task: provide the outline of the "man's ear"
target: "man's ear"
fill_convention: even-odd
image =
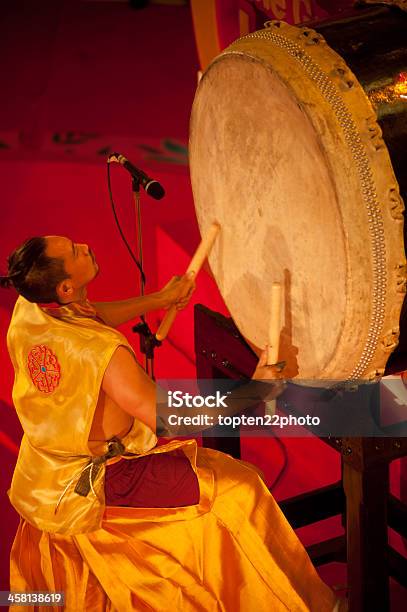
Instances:
[[[56,292],[60,302],[63,303],[71,300],[74,292],[74,288],[70,279],[65,279],[59,283],[56,288]]]

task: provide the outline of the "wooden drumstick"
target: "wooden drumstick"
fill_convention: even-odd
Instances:
[[[185,273],[194,272],[196,276],[212,248],[216,238],[220,230],[220,226],[218,223],[214,222],[209,229],[208,233],[203,237]],[[172,305],[168,310],[161,323],[156,333],[157,340],[162,341],[167,335],[175,319],[177,312],[175,305]]]
[[[269,326],[267,360],[267,365],[273,365],[278,362],[279,345],[281,330],[281,314],[282,292],[282,287],[280,283],[273,283],[271,291],[271,309]],[[272,400],[265,403],[265,414],[274,415],[276,411],[276,400]]]
[[[282,291],[281,283],[276,282],[272,284],[271,295],[271,309],[269,326],[268,343],[267,365],[272,365],[278,362],[279,345],[281,329],[281,313]]]

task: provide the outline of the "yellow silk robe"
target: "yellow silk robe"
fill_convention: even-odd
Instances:
[[[77,495],[74,490],[80,471],[87,467],[90,456],[87,441],[104,371],[117,345],[129,345],[123,336],[95,319],[66,307],[53,314],[19,297],[8,334],[8,344],[16,374],[13,399],[25,432],[10,492],[10,500],[22,517],[11,552],[11,591],[64,591],[67,612],[135,611],[140,612],[281,612],[331,612],[335,604],[334,594],[319,578],[305,551],[255,468],[218,451],[197,447],[195,440],[174,441],[157,448],[155,435],[137,420],[131,431],[123,440],[127,452],[135,453],[129,460],[137,460],[138,456],[182,448],[199,480],[200,498],[198,505],[174,508],[105,507],[103,489],[104,467],[100,471],[87,498]],[[43,609],[24,606],[20,611]]]

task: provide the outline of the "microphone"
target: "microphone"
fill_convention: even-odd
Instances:
[[[140,182],[146,193],[155,199],[160,200],[165,194],[165,190],[159,182],[151,178],[145,173],[132,164],[126,157],[118,153],[111,153],[108,158],[108,163],[115,162],[119,163],[124,166],[133,177]]]

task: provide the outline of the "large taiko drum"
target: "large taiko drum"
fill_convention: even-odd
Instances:
[[[222,296],[243,336],[257,349],[267,344],[272,283],[279,280],[284,286],[283,320],[279,358],[287,361],[286,375],[299,379],[371,379],[381,375],[398,339],[400,311],[406,288],[403,230],[403,203],[399,187],[407,188],[403,165],[407,164],[407,13],[386,7],[367,10],[345,20],[322,24],[315,29],[300,28],[276,21],[267,23],[264,29],[239,39],[214,60],[203,75],[196,94],[191,117],[190,144],[191,179],[198,221],[203,236],[215,219],[223,228],[208,260]]]

